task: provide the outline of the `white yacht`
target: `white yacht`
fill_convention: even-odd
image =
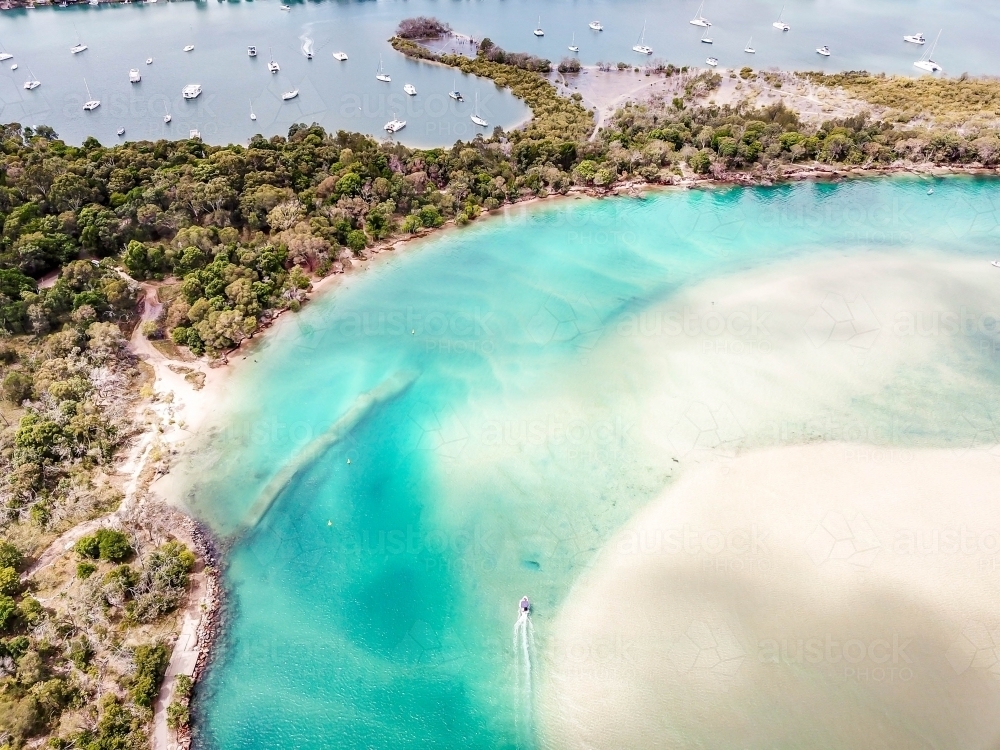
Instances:
[[[29,90],[33,90],[41,85],[39,81],[34,78],[29,67],[29,73],[32,77],[24,83],[24,89]]]
[[[815,49],[817,53],[823,56],[830,56],[831,52],[828,46],[824,45]]]
[[[84,78],[85,82],[85,86],[87,90],[88,100],[84,103],[83,108],[86,111],[92,111],[99,107],[101,102],[93,98],[89,90],[89,86]]]
[[[406,121],[397,119],[394,113],[393,119],[388,122],[384,125],[384,129],[389,133],[392,134],[406,127]]]
[[[603,31],[603,25],[598,21],[593,21],[589,23],[589,28],[595,31]]]
[[[410,96],[415,96],[417,93],[416,87],[409,83],[404,85],[403,89],[406,94]]]
[[[79,43],[70,48],[71,54],[77,54],[87,49],[87,45]]]
[[[702,44],[703,43],[709,44],[713,44],[713,39],[707,36],[708,31],[707,28],[700,40]]]
[[[0,54],[0,61],[5,61],[13,58],[13,55],[11,53],[3,52],[1,53]]]
[[[1000,260],[995,260],[991,262],[992,267],[1000,268]]]
[[[201,132],[197,129],[189,129],[189,139],[201,139]]]
[[[282,100],[285,101],[293,99],[297,97],[299,93],[299,89],[293,89],[282,94]]]
[[[150,65],[153,63],[153,59],[154,58],[150,57],[146,59],[145,63],[146,65]]]
[[[540,37],[544,36],[544,31],[541,27],[540,20],[540,16],[539,16],[537,25],[533,32],[536,37]]]
[[[188,84],[182,90],[182,96],[186,99],[196,99],[202,92],[202,87],[198,84]]]
[[[165,104],[165,114],[163,118],[163,122],[168,125],[171,121],[172,117],[167,109],[166,102]]]
[[[117,135],[120,137],[124,135],[125,133],[125,129],[124,127],[120,127],[117,131]]]
[[[277,62],[273,61],[273,54],[269,46],[269,57],[268,70],[273,74],[280,72],[280,67]]]
[[[944,69],[932,59],[933,54],[942,32],[940,31],[934,43],[930,49],[920,60],[915,62],[914,66],[922,70],[932,73],[940,72]]]
[[[710,57],[706,59],[706,64],[711,67],[716,67],[718,64],[718,59],[714,57]]]
[[[451,99],[458,101],[465,101],[460,91],[455,88],[455,82],[453,78],[453,88],[448,94]]]
[[[10,68],[11,71],[14,71],[18,69],[18,64],[14,63],[16,64],[12,64]]]
[[[903,38],[905,42],[921,45],[925,44],[926,39],[922,33],[918,31],[918,33],[911,35],[904,35]]]
[[[256,57],[257,53],[256,47],[253,45],[251,45],[247,47],[247,53],[249,57]]]
[[[129,82],[133,84],[141,82],[141,76],[139,70],[134,68],[129,70]]]
[[[652,54],[653,52],[652,48],[644,44],[645,22],[639,39],[636,45],[633,46],[633,51],[648,55]]]
[[[777,20],[773,22],[772,26],[784,32],[790,31],[790,26],[782,20],[784,6],[783,5]]]
[[[189,52],[194,50],[194,45],[191,44],[187,45],[183,48],[184,53],[185,52]]]
[[[383,69],[383,65],[381,56],[380,54],[379,61],[379,66],[376,75],[376,79],[382,82],[391,82],[391,78],[389,74],[385,73]]]
[[[748,42],[744,50],[745,53],[754,54],[756,50],[752,46],[752,36],[748,41]]]
[[[694,18],[693,18],[688,22],[692,25],[703,27],[710,27],[712,24],[702,14],[704,2],[702,2]]]
[[[470,118],[475,125],[483,127],[488,127],[488,122],[478,114],[478,93],[477,91],[476,96],[474,112]]]
[[[568,47],[569,51],[576,53],[580,52],[579,51],[579,47],[575,44],[575,32],[572,36],[571,43]]]
[[[340,50],[339,52],[332,53],[334,59],[342,62],[348,60],[348,55]]]
[[[290,11],[290,6],[284,4],[279,6],[280,11]]]
[[[250,117],[251,121],[256,121],[257,117],[253,110],[252,105],[252,100],[250,100]]]

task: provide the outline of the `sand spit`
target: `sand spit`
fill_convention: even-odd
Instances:
[[[994,492],[1000,475],[1000,449],[916,450],[894,460],[877,460],[873,449],[850,444],[828,443],[769,449],[696,465],[654,504],[639,515],[606,547],[592,571],[577,583],[550,629],[541,711],[546,746],[557,748],[771,748],[783,746],[857,748],[996,747],[1000,734],[1000,512]]]

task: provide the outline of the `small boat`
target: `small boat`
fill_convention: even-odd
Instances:
[[[415,96],[417,93],[416,87],[409,83],[404,85],[403,89],[406,94],[410,96]]]
[[[33,77],[29,68],[29,73],[32,77],[24,83],[24,89],[28,90],[32,90],[40,86],[40,82]]]
[[[278,10],[285,11],[290,11],[291,7],[287,5],[280,5]]]
[[[773,22],[772,26],[784,32],[790,31],[790,26],[782,20],[784,6],[783,5],[777,20]]]
[[[170,123],[172,118],[167,109],[167,106],[165,102],[164,104],[165,110],[165,114],[163,118],[163,122],[166,124]]]
[[[4,53],[0,53],[0,61],[5,61],[13,58],[13,55],[11,53],[3,52]]]
[[[380,54],[379,62],[379,66],[376,75],[376,79],[383,82],[391,82],[391,78],[390,75],[386,74],[383,69],[383,65],[381,56]]]
[[[1000,260],[995,260],[991,262],[991,265],[996,268],[1000,268]]]
[[[293,89],[293,90],[282,93],[282,100],[285,101],[293,99],[297,97],[299,93],[299,89]]]
[[[705,63],[711,67],[716,67],[718,64],[718,59],[714,57],[708,57]]]
[[[250,117],[251,121],[256,121],[257,117],[253,110],[252,105],[252,100],[250,100]]]
[[[603,31],[603,25],[598,21],[593,21],[589,23],[589,28],[595,31]]]
[[[644,44],[644,34],[646,25],[644,21],[644,25],[639,39],[636,45],[633,46],[633,51],[648,55],[653,53],[652,48]]]
[[[339,61],[348,61],[348,55],[341,51],[333,53],[333,58]]]
[[[752,46],[752,36],[744,49],[744,53],[754,54],[755,50]]]
[[[14,71],[18,69],[18,64],[14,63],[16,64],[12,64],[10,68],[11,71]]]
[[[194,50],[194,45],[188,44],[190,45],[186,45],[183,49],[184,52],[189,52]]]
[[[87,49],[87,45],[79,43],[70,48],[71,54],[77,54]]]
[[[478,93],[477,91],[476,96],[474,112],[470,118],[475,125],[483,127],[488,127],[488,122],[478,114]]]
[[[280,70],[279,65],[273,59],[273,55],[269,46],[269,57],[268,70],[273,74],[277,74]]]
[[[580,52],[579,51],[579,47],[575,44],[575,33],[574,33],[571,40],[571,45],[568,46],[569,51],[576,53]]]
[[[704,2],[702,2],[694,18],[689,21],[690,24],[701,27],[709,27],[713,24],[701,14],[704,6]]]
[[[831,54],[829,47],[825,45],[816,48],[816,52],[823,56],[830,56]]]
[[[124,135],[125,133],[125,129],[124,127],[120,127],[117,131],[117,135],[120,137]]]
[[[449,92],[448,96],[454,100],[459,101],[465,101],[460,91],[455,88],[455,82],[453,78],[453,89]]]
[[[150,65],[153,63],[153,59],[154,58],[150,57],[146,59],[145,63],[146,65]]]
[[[927,195],[931,195],[935,192],[934,191],[932,187],[930,188],[928,188]]]
[[[939,64],[932,60],[933,53],[940,38],[941,32],[940,30],[934,44],[921,60],[915,62],[914,66],[922,70],[932,73],[940,72],[943,68]]]
[[[525,596],[520,600],[518,609],[520,614],[529,614],[531,607],[531,603],[528,597]]]
[[[85,82],[85,86],[87,90],[88,100],[84,103],[83,108],[86,111],[92,111],[99,107],[101,102],[93,98],[89,90],[89,86],[84,78]]]
[[[133,84],[141,82],[141,77],[140,73],[138,69],[129,69],[129,82]]]
[[[256,57],[257,53],[257,50],[255,46],[251,45],[247,47],[247,53],[249,57]]]
[[[709,44],[713,44],[713,40],[709,37],[707,35],[708,33],[707,28],[700,40],[702,44],[703,43]]]
[[[305,54],[306,59],[311,60],[315,57],[312,51],[307,51]]]
[[[923,33],[919,32],[912,35],[904,35],[903,39],[906,42],[914,44],[921,45],[925,44],[926,40]]]
[[[540,20],[540,16],[539,16],[537,25],[533,32],[536,37],[544,37],[544,31],[541,27]]]
[[[182,90],[182,95],[184,99],[195,99],[202,94],[202,87],[198,84],[188,84]]]
[[[200,139],[201,135],[200,131],[196,129],[189,129],[189,139]]]
[[[384,125],[384,129],[391,134],[403,129],[406,125],[406,121],[397,119],[394,114],[392,121],[391,120]]]

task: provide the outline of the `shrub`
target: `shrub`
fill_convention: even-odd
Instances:
[[[77,577],[84,580],[88,578],[97,570],[97,566],[92,563],[85,561],[78,563],[76,571]]]
[[[137,646],[134,652],[135,672],[128,681],[128,688],[134,702],[138,705],[146,708],[150,707],[155,699],[169,660],[169,653],[166,646],[161,643],[156,643]]]
[[[570,57],[565,57],[560,62],[558,66],[558,71],[561,73],[578,73],[581,69],[581,65],[578,59]]]
[[[23,556],[18,548],[14,545],[8,542],[0,542],[0,567],[7,567],[19,569],[23,561]]]
[[[29,374],[18,370],[13,370],[7,374],[2,383],[2,394],[4,399],[12,404],[19,405],[25,400],[30,398],[32,390],[32,379]]]
[[[14,599],[7,595],[0,594],[0,630],[6,629],[12,622],[17,611],[17,607]]]
[[[438,38],[451,32],[451,27],[435,18],[431,17],[420,16],[413,18],[405,19],[400,22],[395,35],[405,39],[429,39]]]
[[[87,535],[80,538],[74,545],[74,550],[82,557],[94,559],[98,558],[100,551],[100,545],[95,535]]]
[[[99,555],[100,559],[113,562],[119,562],[127,557],[132,551],[127,536],[123,533],[119,531],[106,528],[102,528],[97,531],[95,535],[99,548]]]
[[[16,570],[12,567],[4,567],[0,569],[0,594],[10,596],[14,596],[18,594],[21,588],[20,579]]]

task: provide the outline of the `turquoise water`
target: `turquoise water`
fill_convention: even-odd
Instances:
[[[346,129],[384,137],[383,125],[396,113],[409,123],[396,137],[413,146],[448,145],[475,135],[469,117],[477,89],[483,114],[492,125],[511,127],[526,118],[525,106],[489,82],[455,75],[446,69],[404,59],[385,42],[403,17],[434,14],[475,38],[490,37],[508,49],[531,52],[557,61],[567,55],[574,36],[582,62],[619,61],[641,64],[650,59],[631,50],[646,23],[645,43],[654,48],[653,56],[679,65],[704,65],[707,46],[699,42],[703,30],[689,24],[701,0],[665,3],[654,0],[485,0],[447,3],[419,0],[292,2],[290,12],[279,11],[277,0],[248,2],[202,2],[90,6],[11,11],[0,14],[0,43],[16,57],[0,67],[0,121],[51,125],[69,142],[78,143],[91,134],[106,144],[116,142],[116,130],[124,125],[127,139],[178,138],[197,128],[210,143],[246,142],[254,133],[285,134],[292,123],[317,121],[329,130]],[[913,62],[927,49],[903,43],[902,35],[922,31],[931,40],[944,29],[934,57],[949,74],[999,74],[994,42],[1000,34],[1000,8],[991,3],[881,0],[795,0],[706,0],[704,14],[713,21],[711,52],[723,65],[835,71],[857,69],[914,74]],[[206,92],[194,102],[181,99],[181,88],[199,82]],[[90,113],[80,109],[86,98],[85,80],[102,107]],[[784,34],[770,26],[783,6],[791,31]],[[374,77],[380,54],[393,83],[378,83]],[[317,56],[310,62],[300,53],[303,37],[312,38]],[[466,103],[456,104],[446,96],[454,83],[465,93]],[[29,69],[43,85],[32,92],[22,89]],[[282,70],[273,76],[265,69],[269,47]],[[128,69],[136,67],[144,77],[138,85],[128,83]],[[417,86],[418,97],[406,97],[401,90],[407,81]],[[67,51],[81,39],[90,49],[75,56]],[[298,87],[299,98],[282,103],[281,93]],[[833,55],[825,59],[814,52],[819,45],[830,45]],[[351,59],[341,64],[331,58],[336,50],[346,51]],[[587,23],[596,19],[604,23],[604,32],[591,32]],[[531,33],[539,19],[547,34],[539,39]],[[253,61],[245,53],[247,45],[256,44],[259,56]],[[752,34],[756,55],[741,52]],[[169,126],[161,122],[166,105],[174,118]],[[248,119],[251,99],[258,121]],[[181,52],[186,44],[196,45],[192,53]]]
[[[569,200],[546,203],[450,231],[374,263],[281,324],[236,368],[224,399],[171,474],[192,510],[232,544],[225,578],[231,593],[228,631],[199,693],[197,742],[202,748],[502,748],[544,745],[537,733],[533,687],[541,672],[547,622],[603,542],[693,457],[659,448],[640,430],[653,371],[638,357],[618,359],[630,320],[706,281],[729,278],[807,258],[845,259],[927,252],[988,263],[1000,249],[1000,184],[995,181],[894,179],[753,189],[660,192],[645,199]],[[969,400],[970,381],[913,368],[871,387],[873,404],[850,398],[842,408],[847,416],[874,410],[896,424],[893,442],[948,445],[956,429],[945,430],[931,407],[914,415],[911,393],[933,388]],[[979,341],[944,342],[960,371],[996,385],[994,332],[987,326]],[[517,600],[526,593],[533,598],[534,640],[514,631]],[[799,439],[767,434],[757,441]]]

